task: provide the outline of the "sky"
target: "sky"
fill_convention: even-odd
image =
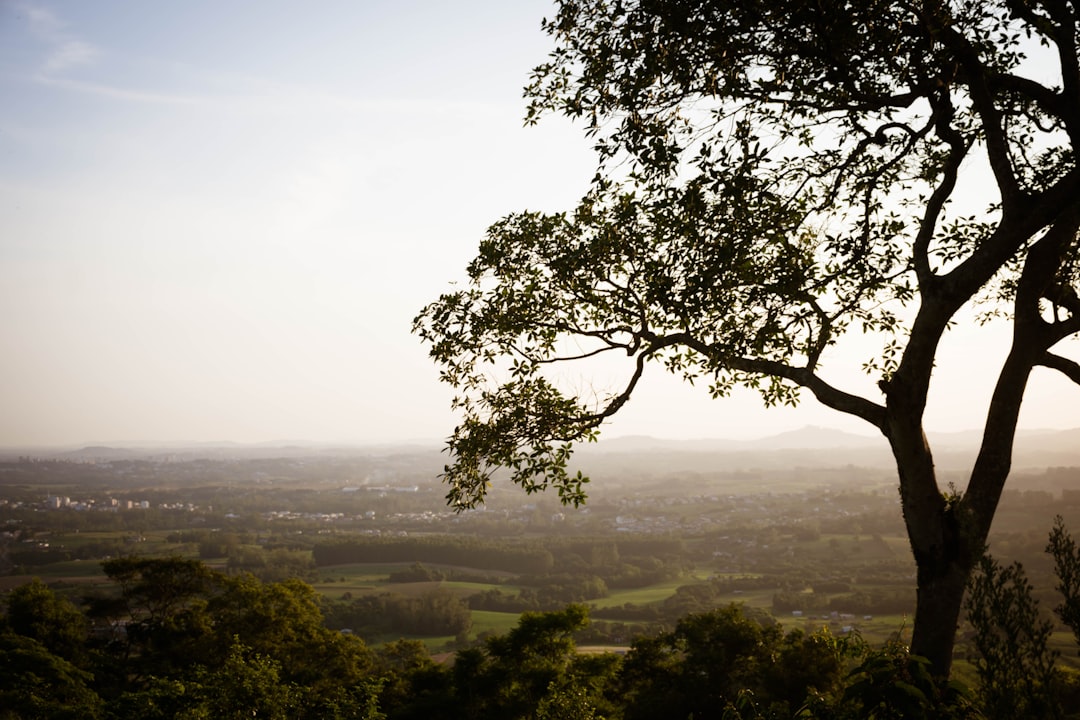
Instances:
[[[551,47],[539,23],[553,8],[541,0],[439,2],[330,0],[316,4],[264,0],[172,3],[0,0],[0,446],[219,441],[368,443],[439,440],[454,427],[447,390],[409,325],[419,310],[461,278],[487,226],[511,211],[570,209],[587,186],[596,165],[582,129],[557,116],[525,128],[522,88]],[[756,438],[812,424],[872,434],[870,427],[807,402],[797,410],[764,410],[748,392],[720,402],[655,371],[604,435]],[[979,426],[1005,329],[960,329],[948,337],[927,419],[928,428],[950,432]],[[1033,380],[1022,423],[1031,429],[1079,426],[1066,381],[1043,372]],[[836,354],[832,379],[876,397],[871,382],[856,371],[869,349]],[[580,379],[602,387],[611,377]]]

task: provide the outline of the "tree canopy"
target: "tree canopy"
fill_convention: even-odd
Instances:
[[[1076,150],[1080,134],[1080,6],[1072,0],[837,1],[833,0],[561,0],[554,17],[543,24],[556,46],[526,87],[528,123],[552,112],[577,119],[595,143],[599,168],[585,197],[568,213],[512,213],[491,226],[468,270],[470,282],[423,308],[413,324],[456,394],[461,419],[447,443],[453,458],[445,470],[451,504],[463,509],[482,502],[495,469],[505,467],[528,493],[553,486],[566,503],[583,502],[585,477],[567,470],[573,443],[595,439],[601,425],[628,401],[648,367],[659,366],[722,397],[739,385],[758,389],[767,405],[794,404],[805,390],[829,408],[863,419],[886,437],[896,459],[904,514],[919,572],[919,603],[912,646],[947,674],[963,585],[982,550],[1010,465],[1016,423],[1028,378],[1035,367],[1051,368],[1080,383],[1080,365],[1054,347],[1080,330],[1077,255],[1080,197]],[[989,405],[981,447],[964,494],[942,492],[922,425],[939,341],[961,311],[973,307],[1011,323],[1012,339]],[[880,393],[855,392],[826,377],[828,351],[848,335],[868,333],[882,344],[862,368],[875,378]],[[607,354],[628,359],[626,382],[604,394],[559,384],[558,365],[587,363]]]

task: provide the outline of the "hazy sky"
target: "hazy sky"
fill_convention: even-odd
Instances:
[[[136,441],[285,440],[375,442],[444,437],[454,424],[426,350],[410,333],[410,319],[463,271],[486,227],[505,213],[523,209],[557,210],[571,207],[590,178],[594,162],[580,131],[558,118],[524,129],[521,88],[550,45],[538,25],[552,7],[539,0],[440,2],[354,0],[308,4],[262,0],[243,2],[0,1],[0,445]],[[762,411],[753,396],[717,402],[656,372],[607,434],[645,433],[667,437],[756,437],[812,423],[866,432],[870,429],[807,403],[800,411]],[[929,427],[949,431],[978,426],[995,357],[992,329],[950,338],[956,361],[942,361],[937,390],[950,389],[931,409]],[[1028,427],[1076,427],[1070,385],[1046,373],[1036,378],[1024,420]],[[867,358],[858,351],[838,358],[842,369]]]

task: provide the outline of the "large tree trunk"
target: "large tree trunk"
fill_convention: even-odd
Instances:
[[[917,570],[917,603],[912,634],[911,653],[928,658],[934,676],[946,677],[950,674],[956,633],[967,581],[984,548],[993,513],[972,511],[970,499],[953,490],[943,493],[938,484],[930,451],[920,430],[918,442],[910,434],[893,436],[892,443],[899,471],[903,514]],[[968,486],[1002,485],[1004,476],[975,472]],[[909,438],[905,443],[899,436]]]
[[[941,556],[930,562],[921,562],[918,567],[917,603],[911,642],[911,653],[928,658],[934,676],[945,677],[950,673],[957,628],[967,581],[972,568],[968,562],[957,557],[947,557],[953,554],[946,547]]]
[[[930,660],[933,675],[946,678],[950,672],[957,628],[967,582],[971,572],[985,550],[988,535],[1003,487],[1010,470],[1017,416],[1034,359],[1030,348],[1036,344],[1019,335],[1026,328],[1020,327],[1017,340],[1004,365],[993,396],[980,450],[964,493],[951,489],[946,493],[939,487],[932,455],[916,413],[904,405],[906,398],[890,396],[892,415],[889,438],[899,473],[903,514],[917,569],[917,604],[910,651]]]
[[[934,676],[947,677],[951,669],[955,637],[966,585],[970,573],[981,554],[992,514],[984,517],[971,512],[959,494],[952,490],[945,494],[939,486],[932,454],[921,424],[922,397],[910,391],[902,375],[887,387],[891,413],[887,433],[897,466],[903,515],[917,570],[917,604],[912,633],[911,652],[929,659]]]
[[[946,677],[950,674],[956,633],[967,580],[982,551],[985,540],[985,528],[980,528],[956,497],[943,496],[938,492],[932,496],[912,497],[911,493],[904,493],[904,515],[917,568],[917,603],[912,633],[911,653],[929,659],[934,676]]]

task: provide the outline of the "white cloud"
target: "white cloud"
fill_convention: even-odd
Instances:
[[[162,92],[128,88],[105,82],[74,79],[71,71],[96,65],[106,54],[99,46],[85,40],[68,30],[67,24],[50,9],[28,2],[20,2],[10,5],[16,16],[22,18],[27,23],[30,35],[38,40],[43,49],[43,59],[36,63],[36,70],[30,71],[34,81],[46,85],[85,94],[125,101],[158,104],[189,104],[198,102],[199,98]]]
[[[102,53],[97,47],[76,37],[67,31],[64,22],[52,11],[39,5],[27,2],[20,2],[13,5],[15,13],[27,19],[31,33],[47,46],[47,54],[39,69],[39,73],[45,76],[52,76],[82,66],[93,64]]]
[[[38,76],[37,80],[43,84],[83,93],[127,101],[172,105],[188,105],[197,103],[202,101],[197,97],[127,89],[103,84],[77,81],[53,77],[44,74]]]
[[[61,25],[54,13],[47,9],[40,6],[24,2],[17,2],[12,5],[16,13],[25,17],[31,25],[31,29],[39,36],[50,36],[59,32]]]
[[[58,74],[75,67],[92,64],[100,54],[99,49],[85,42],[78,40],[69,39],[60,41],[53,49],[41,68],[41,72],[46,75]]]

